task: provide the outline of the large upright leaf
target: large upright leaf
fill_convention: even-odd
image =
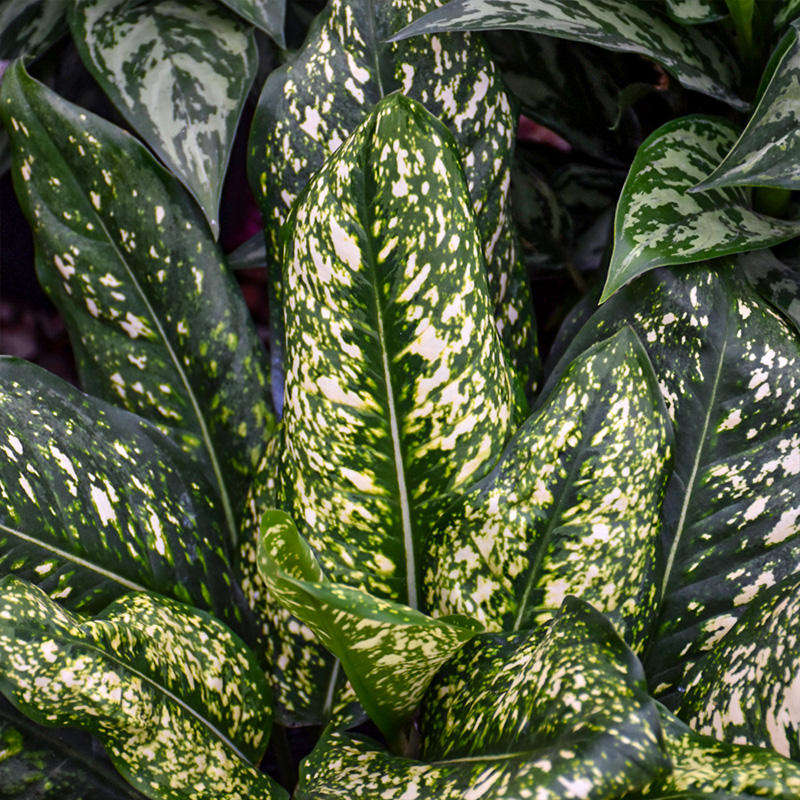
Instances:
[[[18,359],[3,357],[0,366],[0,576],[13,574],[33,582],[64,606],[86,613],[97,612],[119,595],[134,590],[152,590],[210,609],[236,627],[242,622],[230,570],[224,557],[224,517],[201,467],[150,424],[136,416],[81,393],[43,369]]]
[[[654,132],[639,148],[622,192],[616,213],[614,250],[601,302],[638,275],[659,266],[697,262],[709,258],[771,246],[800,234],[800,223],[777,219],[753,211],[748,191],[736,188],[717,189],[691,194],[687,193],[698,181],[710,173],[734,143],[738,131],[731,123],[716,117],[692,116],[671,121]]]
[[[471,615],[493,631],[527,629],[553,616],[567,595],[577,595],[611,617],[630,644],[640,650],[652,624],[658,600],[656,582],[659,551],[659,510],[671,460],[671,429],[656,380],[643,347],[628,327],[610,340],[591,348],[571,365],[547,399],[515,435],[492,473],[459,498],[437,522],[429,539],[425,573],[425,600],[432,613]]]
[[[168,599],[145,594],[130,594],[118,600],[96,619],[86,621],[60,608],[36,588],[14,578],[0,580],[0,688],[23,711],[41,724],[74,726],[94,733],[104,744],[115,766],[136,788],[155,800],[232,800],[286,798],[286,793],[255,768],[267,744],[271,720],[268,688],[254,659],[241,641],[210,616]]]
[[[797,84],[800,73],[800,21],[793,23],[793,40],[783,56],[755,111],[739,139],[729,147],[724,159],[696,189],[703,191],[716,187],[744,186],[766,186],[800,189],[800,169],[797,164],[800,151],[800,134],[799,121],[800,89]]]
[[[258,52],[249,26],[212,0],[146,0],[132,4],[126,0],[73,0],[69,18],[73,36],[84,63],[120,111],[199,202],[216,239],[219,232],[218,213],[222,187],[238,121],[257,68]]]
[[[656,3],[631,0],[546,0],[452,0],[444,6],[418,19],[395,36],[395,40],[432,32],[501,29],[519,29],[595,44],[610,50],[639,53],[660,63],[686,87],[726,102],[741,110],[748,107],[735,93],[741,75],[733,57],[711,32],[674,23]]]
[[[262,210],[274,292],[271,300],[272,354],[277,366],[283,358],[281,322],[283,318],[280,283],[280,229],[292,204],[312,176],[384,96],[398,90],[418,101],[447,126],[455,138],[477,220],[498,328],[526,386],[539,380],[535,324],[525,269],[516,245],[508,201],[508,185],[516,119],[502,81],[483,42],[474,36],[450,35],[388,46],[383,41],[417,14],[434,7],[433,0],[394,3],[389,0],[330,0],[327,10],[316,19],[304,46],[290,63],[268,76],[252,126],[248,169],[251,185]],[[278,407],[283,388],[276,381],[273,386]]]
[[[19,63],[8,69],[0,96],[0,112],[12,139],[15,187],[36,236],[38,277],[67,322],[84,388],[155,422],[164,429],[179,429],[178,439],[210,460],[232,541],[236,539],[236,517],[274,421],[267,398],[267,359],[239,290],[196,207],[178,182],[162,169],[140,143],[120,129],[62,99],[29,77]]]
[[[611,298],[587,323],[551,377],[554,382],[573,356],[626,324],[632,325],[648,352],[675,428],[674,472],[665,494],[666,565],[660,588],[661,600],[658,628],[643,661],[655,695],[665,697],[676,688],[685,672],[730,630],[751,602],[792,574],[800,557],[800,520],[797,476],[800,472],[800,421],[794,410],[800,405],[800,342],[795,330],[757,295],[730,262],[716,262],[649,272]]]
[[[8,61],[18,57],[28,58],[35,57],[63,34],[66,14],[66,4],[61,0],[0,0],[0,60]]]

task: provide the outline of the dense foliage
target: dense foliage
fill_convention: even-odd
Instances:
[[[19,358],[0,357],[0,767],[0,797],[54,800],[256,798],[681,800],[800,797],[800,274],[800,213],[791,193],[800,186],[800,4],[795,0],[422,0],[330,0],[324,9],[300,0],[8,0],[0,2],[1,154],[35,238],[37,277],[69,329],[82,390]],[[233,253],[223,252],[223,187],[237,136],[249,135],[244,162],[264,230]],[[263,343],[236,280],[237,267],[265,267],[269,286],[269,336]],[[85,67],[83,106],[58,71],[77,57]]]

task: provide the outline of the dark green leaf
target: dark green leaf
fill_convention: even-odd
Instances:
[[[69,17],[73,37],[84,63],[122,114],[190,191],[200,205],[216,239],[219,231],[218,212],[223,182],[239,118],[257,68],[258,54],[250,26],[210,0],[182,0],[178,3],[155,0],[133,3],[128,0],[73,0]]]
[[[286,0],[220,0],[240,16],[269,34],[280,47],[285,47],[284,29],[284,21]]]
[[[671,454],[671,430],[657,382],[643,347],[628,327],[611,339],[590,349],[567,369],[558,385],[514,437],[492,473],[456,501],[437,522],[429,540],[425,574],[426,602],[434,614],[468,614],[492,630],[524,630],[553,616],[567,595],[579,596],[610,616],[626,639],[640,650],[653,624],[658,598],[656,580],[659,549],[659,507],[669,473]]]
[[[693,116],[671,121],[652,134],[639,149],[624,187],[617,209],[615,228],[615,246],[601,303],[634,278],[658,266],[699,262],[704,259],[771,246],[800,234],[800,223],[781,220],[752,211],[748,191],[729,187],[689,195],[688,190],[709,173],[735,142],[737,130],[732,124],[719,118]]]
[[[26,214],[35,231],[39,280],[61,311],[71,335],[84,389],[153,421],[210,462],[232,541],[236,539],[236,518],[274,422],[267,398],[267,358],[237,285],[196,207],[177,181],[161,168],[139,142],[123,131],[65,101],[29,77],[18,63],[7,71],[0,96],[0,110],[12,139],[15,187]]]
[[[243,800],[247,798],[286,798],[287,794],[255,768],[266,746],[271,722],[269,690],[251,654],[237,637],[208,615],[162,597],[133,593],[117,600],[97,619],[85,621],[60,608],[36,588],[11,576],[0,581],[0,669],[2,690],[18,707],[40,724],[73,726],[92,732],[102,741],[117,769],[138,789],[156,800]]]
[[[735,94],[740,77],[738,66],[731,55],[711,32],[681,25],[672,21],[656,4],[622,0],[539,0],[533,3],[528,0],[452,0],[444,6],[427,14],[399,32],[393,39],[398,40],[425,33],[495,29],[519,29],[595,44],[610,50],[639,53],[660,63],[686,87],[718,99],[744,110],[748,106]]]
[[[267,262],[266,247],[263,233],[257,233],[228,255],[227,260],[231,269],[236,270],[243,269],[262,268],[266,267]]]
[[[62,0],[0,0],[0,60],[11,60],[18,57],[29,59],[41,53],[64,33],[67,4]]]
[[[676,21],[685,25],[706,23],[715,21],[724,18],[729,13],[724,0],[666,0],[668,14]]]

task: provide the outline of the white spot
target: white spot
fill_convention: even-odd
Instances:
[[[19,454],[23,454],[23,448],[18,438],[9,433],[8,440],[15,451]]]
[[[91,201],[94,207],[99,211],[101,207],[101,199],[99,195],[93,191],[90,191],[90,195]]]
[[[164,208],[160,206],[155,206],[155,219],[157,224],[161,223],[165,216],[165,212]]]
[[[112,507],[109,499],[106,493],[98,487],[93,485],[91,488],[91,497],[103,525],[105,525],[112,521],[116,520],[116,515]]]
[[[95,301],[91,298],[86,298],[85,302],[87,308],[89,312],[93,317],[98,318],[99,316],[99,310]]]
[[[747,509],[744,514],[744,520],[751,521],[759,517],[763,512],[769,499],[765,497],[758,497]]]
[[[133,340],[140,336],[148,334],[149,331],[143,321],[128,311],[126,314],[126,321],[119,324]]]

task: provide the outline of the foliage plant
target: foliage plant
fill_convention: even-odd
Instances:
[[[0,363],[0,797],[71,800],[418,799],[711,800],[800,797],[800,250],[800,214],[792,192],[800,187],[800,2],[787,0],[330,0],[325,7],[301,0],[10,0],[0,3],[1,155],[34,235],[37,277],[69,328],[81,390],[18,357]],[[221,249],[223,188],[237,135],[264,231],[230,254]],[[237,267],[266,269],[270,325],[263,342],[237,283]],[[79,104],[58,73],[71,58],[81,58],[91,97],[105,96],[105,116]]]

